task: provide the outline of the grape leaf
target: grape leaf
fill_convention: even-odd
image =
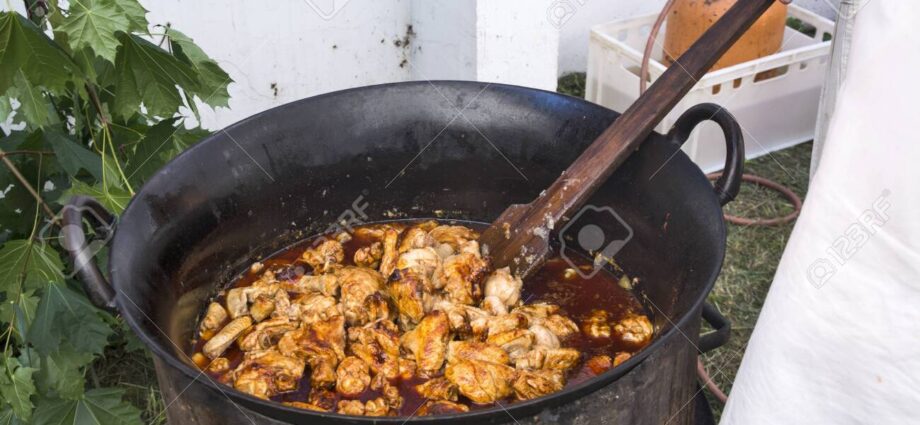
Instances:
[[[18,419],[10,408],[6,408],[0,412],[0,425],[24,425],[25,423]]]
[[[33,376],[37,388],[42,395],[73,400],[79,399],[84,393],[85,380],[81,369],[93,361],[95,357],[89,353],[80,353],[65,351],[58,351],[46,356],[40,356],[34,349],[27,349],[18,357],[21,363],[37,369]]]
[[[28,19],[14,12],[0,12],[0,94],[4,94],[14,83],[14,77],[21,71],[31,86],[41,86],[55,93],[61,93],[66,87],[66,83],[72,80],[77,68],[64,51]]]
[[[147,32],[148,22],[146,19],[147,10],[142,7],[136,0],[111,0],[114,6],[129,22],[129,32]]]
[[[11,102],[9,97],[7,96],[0,95],[0,122],[5,123],[13,111]]]
[[[17,111],[21,113],[29,128],[40,128],[49,124],[52,122],[53,112],[49,110],[50,105],[42,89],[34,85],[26,78],[21,70],[16,73],[14,80],[15,85],[6,92],[16,99],[21,103]]]
[[[200,82],[200,87],[196,90],[190,91],[203,102],[213,107],[228,107],[229,97],[227,86],[233,81],[228,74],[199,47],[195,45],[192,39],[180,32],[170,28],[167,33],[175,56],[190,66],[196,73]]]
[[[11,357],[5,357],[3,363],[4,370],[0,374],[0,394],[18,418],[28,422],[32,415],[32,411],[34,406],[29,398],[37,392],[32,377],[36,369],[24,366],[15,358]]]
[[[115,62],[115,95],[113,113],[126,119],[139,110],[142,102],[150,116],[171,117],[184,102],[177,86],[191,92],[199,91],[199,85],[192,69],[172,55],[148,41],[134,35],[119,33],[120,44]]]
[[[141,425],[140,410],[122,400],[123,390],[115,388],[101,388],[87,391],[83,396],[76,400],[65,400],[55,399],[43,400],[36,408],[34,420],[35,425]]]
[[[28,330],[34,318],[39,298],[34,296],[34,290],[30,290],[13,297],[9,298],[0,305],[0,321],[12,324],[12,330],[17,341],[21,342],[25,340],[28,334]]]
[[[57,253],[47,244],[26,240],[13,240],[5,242],[0,250],[0,277],[0,291],[6,292],[8,299],[19,294],[21,290],[44,285],[50,282],[62,281],[62,275],[63,265]]]
[[[128,31],[131,23],[125,15],[111,1],[101,0],[70,0],[68,14],[57,29],[67,34],[67,40],[73,51],[79,51],[86,47],[90,47],[96,55],[113,62],[119,42],[115,35],[119,31]]]
[[[114,332],[100,316],[98,309],[91,305],[85,296],[74,291],[62,284],[55,283],[46,288],[37,309],[34,321],[28,333],[30,342],[41,355],[48,355],[57,351],[65,351],[83,353],[100,354],[106,346],[109,336]]]
[[[128,191],[114,186],[105,188],[101,183],[91,186],[80,181],[74,180],[71,187],[66,191],[62,197],[61,202],[75,195],[83,195],[92,197],[96,199],[106,207],[111,212],[118,214],[126,207],[132,196]]]
[[[97,154],[89,150],[59,131],[44,131],[45,139],[52,148],[61,167],[72,177],[76,177],[81,169],[85,170],[91,174],[98,180],[102,180],[102,164],[101,157]]]

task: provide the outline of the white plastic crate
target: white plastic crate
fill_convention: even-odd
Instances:
[[[812,38],[792,28],[786,27],[782,48],[776,54],[707,73],[655,129],[664,134],[681,114],[691,106],[706,102],[719,104],[736,117],[744,132],[746,157],[751,158],[813,139],[820,94],[831,49],[831,41],[821,41],[833,34],[834,23],[805,9],[790,4],[789,15],[815,27],[815,34]],[[622,113],[639,95],[639,72],[643,49],[657,15],[648,15],[599,25],[592,28],[589,49],[586,90],[586,99]],[[724,137],[716,124],[708,122],[699,125],[682,149],[706,172],[723,169],[725,157]],[[667,68],[661,63],[664,32],[663,27],[649,63],[649,81],[655,81]]]

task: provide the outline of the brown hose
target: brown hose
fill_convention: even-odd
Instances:
[[[724,404],[727,400],[727,396],[710,377],[701,358],[698,357],[697,366],[697,372],[698,376],[706,388],[711,392],[714,397]]]
[[[802,200],[790,189],[770,180],[757,176],[749,174],[742,174],[742,181],[749,182],[776,191],[788,200],[792,205],[794,211],[784,216],[764,219],[765,218],[758,218],[754,219],[726,214],[724,216],[725,220],[730,223],[747,226],[773,226],[785,224],[791,222],[799,215],[802,205]],[[718,179],[721,175],[721,171],[707,175],[710,180]]]

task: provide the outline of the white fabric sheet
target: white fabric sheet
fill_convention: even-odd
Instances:
[[[722,417],[722,425],[788,424],[920,424],[920,186],[920,26],[920,0],[871,0],[857,13],[847,79],[840,92],[819,167],[757,323]]]

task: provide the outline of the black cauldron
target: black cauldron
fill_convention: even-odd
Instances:
[[[80,268],[80,275],[93,301],[116,309],[155,355],[156,368],[171,424],[406,423],[406,418],[364,418],[300,410],[261,400],[213,382],[193,365],[186,354],[200,312],[207,300],[256,256],[269,254],[294,242],[324,231],[343,218],[376,221],[403,218],[445,218],[489,222],[511,204],[530,202],[546,187],[619,115],[615,112],[573,97],[528,88],[476,82],[411,82],[358,88],[309,98],[265,111],[211,135],[164,166],[138,192],[117,223],[109,255],[110,287],[99,271],[90,266]],[[611,207],[634,231],[631,239],[617,255],[617,264],[640,280],[636,290],[650,310],[660,331],[653,343],[625,363],[596,378],[542,398],[458,415],[407,419],[412,423],[691,423],[697,354],[727,339],[727,323],[716,321],[720,331],[698,338],[705,298],[720,271],[727,238],[720,207],[737,193],[743,162],[742,134],[730,114],[714,105],[700,105],[685,113],[668,135],[653,134],[590,199],[589,205]],[[714,186],[679,149],[694,126],[711,119],[725,130],[729,154],[723,179]],[[89,217],[112,219],[92,198],[76,197],[65,215],[65,227],[72,230]],[[77,264],[88,264],[75,247],[72,253]],[[705,316],[718,319],[716,311],[707,308]]]

